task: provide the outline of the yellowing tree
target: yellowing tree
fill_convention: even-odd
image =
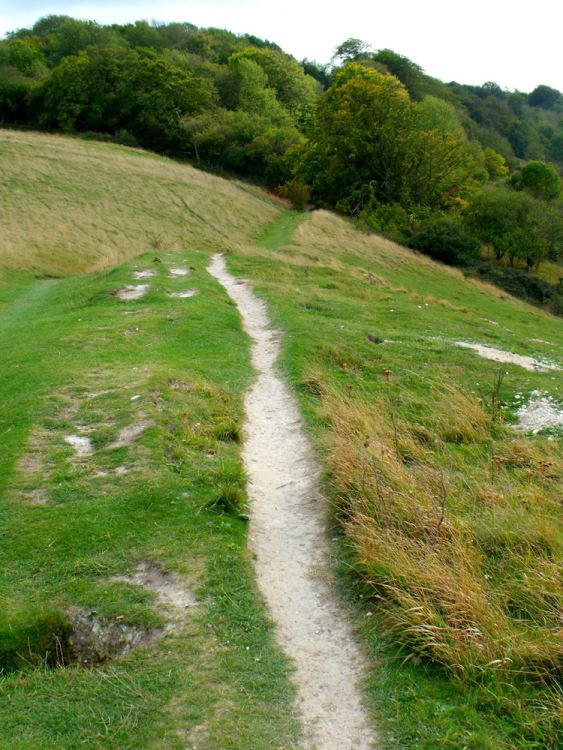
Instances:
[[[421,129],[417,110],[404,86],[395,77],[352,62],[337,73],[334,83],[320,98],[309,132],[309,141],[302,164],[302,177],[311,185],[313,198],[326,205],[345,204],[350,195],[367,195],[381,203],[399,203],[406,207],[414,204],[442,207],[450,206],[472,170],[473,159],[460,134]]]

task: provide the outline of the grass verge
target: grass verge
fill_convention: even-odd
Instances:
[[[0,649],[0,748],[102,748],[253,748],[259,750],[296,747],[296,728],[287,663],[273,643],[272,631],[255,588],[252,567],[246,548],[245,485],[238,445],[243,392],[250,379],[247,342],[234,307],[206,272],[206,253],[150,253],[112,271],[60,280],[40,280],[16,271],[1,278],[0,333],[2,341],[0,490],[2,515]],[[87,667],[61,658],[66,636],[74,611],[104,627],[123,633],[160,634],[114,660],[96,644],[98,666]],[[161,601],[153,590],[126,578],[147,562],[174,576],[197,603],[179,612]],[[135,301],[121,301],[114,292],[134,283],[133,270],[152,273],[146,295]],[[66,438],[80,438],[89,449],[81,456]],[[185,299],[167,296],[189,287],[198,293]],[[190,273],[187,277],[171,276],[170,269],[179,266]]]
[[[558,432],[522,435],[511,427],[517,405],[536,389],[560,397],[560,371],[530,372],[512,364],[500,365],[454,345],[456,341],[478,342],[561,366],[561,322],[498,291],[377,237],[355,233],[345,221],[319,211],[268,251],[249,247],[229,259],[234,272],[252,278],[257,291],[269,301],[274,324],[285,330],[283,366],[299,394],[308,424],[326,468],[325,484],[335,523],[342,536],[342,587],[358,606],[358,620],[374,661],[370,690],[380,726],[388,729],[387,746],[406,748],[519,748],[558,747],[560,644],[558,614],[561,604],[557,570],[561,559],[560,479],[563,460]]]

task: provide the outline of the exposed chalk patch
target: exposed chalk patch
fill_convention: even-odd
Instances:
[[[537,372],[543,372],[560,369],[557,365],[524,355],[520,355],[481,344],[458,341],[454,341],[456,346],[473,350],[484,358],[502,363],[515,364],[527,370]]]
[[[174,277],[184,277],[188,275],[189,271],[188,269],[180,267],[170,268],[170,275]]]
[[[189,290],[174,292],[168,292],[168,296],[172,298],[188,298],[193,297],[198,294],[198,290],[194,289],[189,289]]]
[[[139,285],[130,285],[116,290],[113,294],[123,301],[132,301],[140,299],[147,293],[150,286],[149,284],[143,284]]]
[[[133,274],[133,278],[137,279],[141,279],[152,278],[156,276],[156,272],[155,271],[151,269],[146,269],[148,270],[134,271]]]
[[[158,602],[180,612],[198,604],[195,595],[184,586],[178,576],[169,572],[158,564],[150,561],[145,561],[140,563],[133,574],[125,576],[117,576],[111,580],[121,581],[144,587],[154,593]]]
[[[117,476],[115,477],[123,476],[129,473],[129,469],[124,466],[119,466],[112,470],[100,470],[96,472],[95,477],[100,477]]]
[[[117,439],[106,447],[109,449],[113,449],[130,446],[133,442],[145,432],[148,427],[155,423],[153,420],[143,420],[126,427],[120,431]]]
[[[69,435],[64,438],[65,442],[71,446],[75,451],[76,455],[80,457],[85,457],[93,454],[95,452],[89,437],[82,435]]]
[[[524,431],[530,431],[536,433],[543,429],[550,428],[563,427],[563,407],[559,404],[546,393],[539,391],[533,391],[528,402],[517,409],[518,421],[516,427]]]

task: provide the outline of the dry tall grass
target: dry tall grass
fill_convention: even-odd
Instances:
[[[376,257],[378,268],[401,274],[414,271],[422,278],[442,277],[446,276],[464,286],[468,284],[477,289],[483,294],[500,299],[510,299],[511,304],[526,309],[529,305],[513,297],[506,292],[491,284],[475,279],[467,279],[460,270],[435,261],[427,256],[409,249],[382,236],[353,230],[348,220],[327,211],[321,210],[313,213],[308,222],[304,222],[296,231],[290,248],[285,249],[287,254],[295,262],[299,259],[322,264],[327,262],[327,257],[332,256],[336,248],[352,262],[362,261],[370,271],[372,262]],[[412,284],[407,291],[411,292],[417,284]]]
[[[558,617],[561,602],[556,557],[560,537],[555,530],[555,481],[562,464],[555,448],[551,456],[539,455],[523,441],[515,438],[499,443],[505,451],[496,456],[494,427],[477,402],[454,388],[444,386],[437,392],[435,412],[427,424],[413,425],[402,418],[393,397],[382,395],[375,404],[333,391],[323,394],[324,412],[332,427],[329,446],[331,475],[338,514],[355,549],[361,572],[379,603],[389,635],[401,646],[404,657],[438,664],[465,678],[501,671],[551,678],[560,667],[562,653]],[[459,472],[447,444],[481,446],[482,460],[469,472]]]
[[[0,237],[0,267],[24,269],[47,275],[63,275],[110,267],[143,252],[162,249],[228,249],[249,241],[280,214],[280,209],[265,193],[234,181],[228,181],[175,162],[133,149],[58,136],[0,130],[0,161],[3,179],[0,185]]]

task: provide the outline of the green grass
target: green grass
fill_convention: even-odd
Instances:
[[[342,589],[356,603],[361,632],[370,648],[373,667],[369,691],[379,726],[386,731],[386,746],[405,748],[553,748],[557,746],[557,693],[552,690],[558,660],[556,563],[561,554],[561,529],[557,513],[562,455],[557,435],[517,436],[509,426],[520,395],[539,389],[561,399],[561,375],[558,371],[529,372],[515,365],[500,365],[454,345],[456,340],[477,342],[561,364],[561,322],[488,286],[467,282],[460,274],[379,238],[354,232],[345,221],[319,211],[267,251],[250,248],[229,258],[232,270],[253,280],[256,291],[268,300],[274,325],[286,330],[282,366],[298,392],[311,434],[326,468],[326,490],[333,504],[334,522],[342,533]],[[490,402],[500,366],[505,375],[501,390],[503,424],[493,421]],[[482,630],[477,649],[463,634],[469,623]],[[441,477],[446,487],[444,520],[441,516]],[[489,663],[508,658],[501,669]]]
[[[3,449],[0,458],[2,505],[0,663],[6,672],[0,678],[0,746],[5,748],[152,747],[266,748],[293,747],[296,729],[286,662],[272,642],[272,632],[256,590],[246,547],[244,508],[218,503],[226,487],[244,505],[245,489],[237,439],[241,421],[241,395],[250,378],[247,343],[235,309],[206,271],[207,254],[189,253],[140,256],[134,265],[157,270],[149,292],[142,300],[124,303],[110,293],[131,281],[132,264],[101,274],[45,281],[14,273],[3,279],[0,319],[3,364],[0,381]],[[200,601],[180,629],[99,668],[48,668],[42,662],[50,629],[56,629],[70,606],[80,606],[110,620],[148,628],[162,623],[164,614],[146,589],[111,581],[113,577],[129,573],[142,560],[156,561],[181,575]],[[107,449],[121,428],[142,418],[155,421],[129,448]],[[77,459],[63,437],[86,429],[98,450],[92,457]],[[199,289],[197,297],[171,301],[165,292],[186,287]],[[194,269],[188,278],[169,278],[166,269],[180,264]],[[122,464],[129,472],[120,477],[108,473]],[[44,495],[36,504],[38,487]]]
[[[299,747],[288,664],[277,649],[255,583],[246,541],[246,492],[240,454],[242,395],[251,378],[248,344],[234,306],[205,270],[211,252],[224,251],[232,271],[249,278],[268,303],[273,324],[284,329],[282,368],[298,394],[312,439],[325,468],[324,483],[331,504],[342,596],[352,601],[370,665],[366,695],[385,747],[412,750],[548,750],[558,746],[554,662],[559,653],[554,623],[559,595],[555,570],[561,554],[557,480],[561,465],[560,433],[518,436],[509,427],[520,399],[539,389],[561,399],[561,372],[532,372],[491,362],[453,344],[457,340],[476,342],[561,364],[561,321],[383,239],[359,233],[334,215],[288,213],[257,188],[226,181],[136,150],[50,136],[3,131],[0,136],[4,180],[0,266],[0,514],[0,600],[0,748],[139,747],[261,750]],[[162,625],[167,614],[146,589],[114,580],[149,559],[180,575],[199,601],[178,630],[102,666],[53,668],[43,662],[73,605],[144,629]],[[131,282],[134,267],[156,270],[146,297],[122,303],[111,292]],[[130,447],[111,448],[121,429],[142,420],[151,423]],[[96,453],[78,460],[64,437],[89,434]],[[503,372],[501,422],[492,419],[491,399],[500,368]],[[198,296],[171,300],[166,292],[196,287]],[[169,278],[170,266],[192,267],[187,278]],[[465,636],[468,626],[480,628],[479,646]]]
[[[296,229],[306,218],[308,214],[294,212],[290,211],[286,211],[275,221],[268,226],[257,238],[256,243],[258,246],[266,249],[275,250],[288,243]]]

